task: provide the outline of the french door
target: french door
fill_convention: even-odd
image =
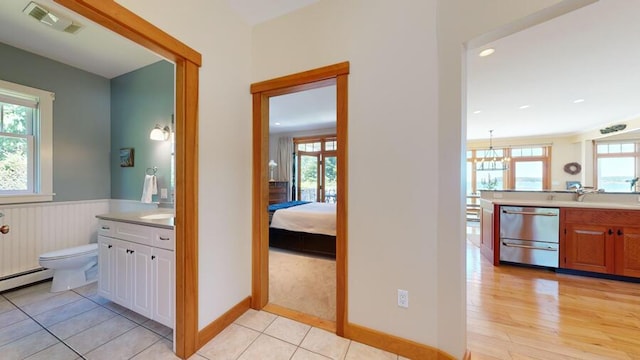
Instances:
[[[297,199],[304,201],[336,203],[337,193],[337,154],[335,150],[327,150],[324,141],[313,143],[314,146],[309,149],[309,143],[305,144],[299,144],[297,147],[297,178],[298,180]],[[308,149],[312,151],[305,151],[300,149]]]

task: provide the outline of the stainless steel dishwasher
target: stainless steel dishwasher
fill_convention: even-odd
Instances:
[[[500,206],[500,261],[557,268],[559,263],[559,208],[522,207],[510,206]]]

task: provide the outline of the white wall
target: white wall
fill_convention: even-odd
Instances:
[[[438,345],[438,317],[453,315],[439,313],[438,292],[446,292],[450,300],[463,310],[464,295],[460,268],[453,287],[438,285],[437,190],[437,180],[433,171],[437,164],[437,78],[435,20],[435,1],[341,0],[324,0],[296,12],[255,27],[253,33],[253,81],[259,81],[350,60],[349,91],[349,120],[348,299],[348,318],[350,322],[426,344]],[[410,309],[397,307],[397,289],[409,290]],[[459,322],[451,337],[461,337],[463,323]],[[454,261],[462,268],[462,260],[459,255]],[[458,310],[453,318],[462,316]]]
[[[224,0],[182,0],[179,5],[169,0],[118,0],[118,2],[201,53],[204,61],[200,70],[199,105],[199,174],[199,325],[201,329],[251,294],[251,100],[249,91],[250,79],[250,28],[235,15]]]

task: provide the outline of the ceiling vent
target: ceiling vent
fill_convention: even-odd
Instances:
[[[32,17],[42,23],[56,30],[72,34],[77,33],[83,26],[63,16],[50,11],[42,6],[34,2],[30,2],[22,12]]]

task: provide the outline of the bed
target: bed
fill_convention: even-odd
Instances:
[[[295,201],[269,205],[269,242],[270,246],[283,249],[312,254],[335,258],[336,250],[336,204],[331,204],[314,202]]]

